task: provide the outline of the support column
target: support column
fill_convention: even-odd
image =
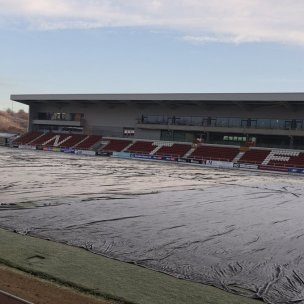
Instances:
[[[294,146],[294,137],[292,136],[290,136],[289,147],[290,148],[292,149]]]
[[[209,143],[210,141],[210,132],[206,132],[206,143]]]

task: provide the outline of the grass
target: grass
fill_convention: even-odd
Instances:
[[[121,303],[162,304],[176,304],[181,303],[202,304],[245,304],[262,303],[259,301],[231,294],[219,289],[205,285],[177,279],[170,276],[134,265],[114,260],[93,254],[83,249],[18,234],[0,229],[0,263],[10,266],[48,280],[54,281],[63,285],[72,287],[89,294],[101,296],[107,299],[115,300]]]

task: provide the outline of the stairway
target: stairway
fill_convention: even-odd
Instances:
[[[83,142],[89,138],[89,136],[87,136],[75,145],[72,147],[75,148],[76,147]]]
[[[240,151],[233,160],[232,162],[235,163],[237,163],[242,157],[246,152]]]
[[[190,156],[196,149],[196,147],[192,147],[183,157],[184,158],[186,158]]]
[[[128,150],[134,143],[135,142],[132,142],[124,148],[121,152],[124,152]]]
[[[162,149],[162,145],[158,146],[156,146],[155,149],[150,152],[149,155],[154,155],[161,147]]]

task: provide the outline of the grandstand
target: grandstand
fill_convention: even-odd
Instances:
[[[304,168],[304,93],[232,93],[230,94],[90,94],[12,95],[10,99],[29,105],[29,132],[14,141],[15,146],[29,146],[39,149],[51,148],[62,149],[94,150],[98,154],[119,152],[152,157],[152,159],[164,159],[169,156],[171,160],[183,159],[188,162],[198,162],[214,161],[232,163],[241,167],[252,165],[263,168],[283,168],[282,172],[291,168]]]

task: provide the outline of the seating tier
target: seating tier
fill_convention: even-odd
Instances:
[[[173,156],[179,157],[183,157],[191,148],[191,145],[187,144],[174,144],[171,146],[163,146],[154,154],[158,155]]]
[[[108,152],[120,152],[125,149],[128,145],[130,145],[132,141],[128,140],[110,139],[108,143],[103,147],[99,150],[101,151]]]
[[[127,149],[128,152],[139,153],[144,153],[148,154],[153,151],[156,147],[154,146],[152,142],[140,141],[136,141],[132,146]]]
[[[213,160],[226,161],[230,161],[230,162],[236,157],[239,152],[239,148],[226,147],[210,146],[202,145],[197,148],[191,153],[190,158],[198,159]]]
[[[42,132],[30,132],[25,134],[13,141],[13,144],[20,145],[25,145],[30,143],[37,138],[43,134]]]
[[[248,151],[240,158],[239,163],[243,163],[258,164],[262,164],[263,162],[269,154],[270,152],[270,150],[262,150],[256,149],[252,149]]]
[[[89,136],[84,140],[74,147],[77,149],[82,149],[84,150],[92,148],[95,145],[100,141],[102,140],[102,136],[96,135],[93,135]]]
[[[273,166],[295,167],[300,168],[304,168],[304,153],[297,153],[297,155],[285,155],[282,153],[281,157],[280,154],[277,152],[275,152],[275,156],[273,157],[276,159],[270,159],[270,162],[269,160],[268,165]]]

